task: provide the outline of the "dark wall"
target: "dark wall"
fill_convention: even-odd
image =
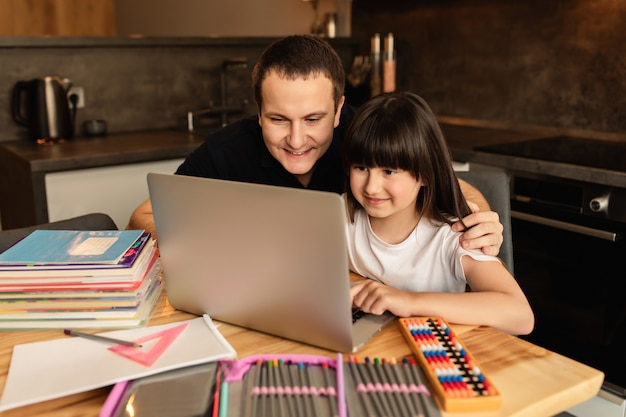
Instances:
[[[83,120],[104,119],[108,122],[108,131],[112,133],[176,127],[182,129],[186,128],[187,112],[205,109],[212,103],[219,106],[221,99],[221,70],[223,61],[232,58],[247,58],[249,67],[230,70],[227,79],[228,94],[227,105],[238,106],[246,99],[245,114],[256,114],[250,76],[253,65],[262,51],[274,38],[176,38],[88,37],[0,37],[0,67],[2,74],[0,81],[0,141],[26,138],[26,128],[16,124],[11,117],[11,103],[12,89],[16,82],[51,75],[70,79],[74,85],[84,87],[86,108],[77,110],[77,132],[80,132]],[[351,62],[355,46],[352,40],[344,38],[331,42],[347,65]]]
[[[355,0],[353,4],[353,33],[362,53],[369,49],[369,40],[375,31],[383,35],[393,31],[398,44],[398,88],[414,91],[423,96],[437,114],[463,118],[608,132],[626,133],[626,5],[623,0],[535,0],[518,1],[496,0],[395,0],[388,2],[376,0]]]
[[[261,49],[262,45],[244,44],[227,48],[207,42],[177,42],[123,39],[111,38],[20,38],[17,48],[7,45],[0,48],[0,66],[6,69],[0,90],[0,98],[4,108],[0,115],[0,140],[11,140],[25,137],[26,129],[13,122],[10,115],[11,92],[15,82],[52,75],[70,79],[75,86],[83,86],[85,94],[85,108],[77,111],[77,133],[83,120],[102,119],[107,120],[109,132],[119,132],[185,126],[187,112],[207,108],[211,101],[220,104],[220,70],[222,60],[237,56],[246,57],[253,63]],[[234,72],[230,79],[232,92],[229,103],[246,98],[251,99],[249,80],[250,69]],[[242,84],[248,88],[232,88],[236,84]]]

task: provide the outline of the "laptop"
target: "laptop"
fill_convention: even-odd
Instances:
[[[163,271],[165,287],[170,304],[177,309],[196,314],[208,314],[214,319],[339,352],[355,352],[395,316],[389,313],[382,315],[365,314],[353,323],[349,290],[350,284],[345,231],[346,214],[344,198],[334,193],[168,174],[149,173],[147,177]]]

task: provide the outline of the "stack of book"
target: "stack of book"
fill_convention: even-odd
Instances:
[[[141,230],[76,231],[62,230],[36,230],[0,255],[0,330],[19,329],[82,328],[128,328],[146,325],[161,292],[160,265],[158,250],[149,232]]]

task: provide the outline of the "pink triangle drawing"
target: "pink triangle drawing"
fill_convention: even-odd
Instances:
[[[174,327],[152,334],[133,340],[134,342],[143,344],[144,342],[159,339],[157,343],[148,351],[140,350],[143,348],[136,348],[131,346],[117,345],[108,349],[113,352],[145,366],[149,367],[153,365],[188,325],[190,323],[185,323],[178,326]]]

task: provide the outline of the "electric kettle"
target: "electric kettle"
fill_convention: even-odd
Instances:
[[[16,123],[27,128],[29,138],[39,143],[53,143],[66,139],[71,139],[74,132],[75,111],[76,109],[75,102],[71,112],[67,94],[71,84],[69,80],[51,76],[47,76],[41,79],[35,79],[28,81],[19,81],[14,85],[12,93],[12,117]]]

